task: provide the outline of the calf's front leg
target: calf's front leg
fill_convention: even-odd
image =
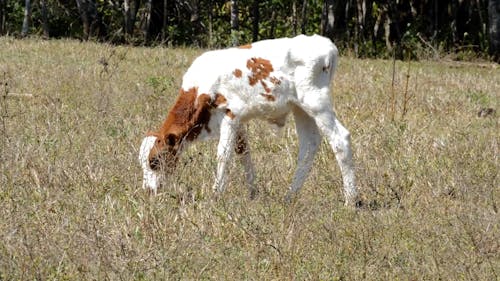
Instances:
[[[220,137],[219,142],[217,148],[217,168],[215,181],[213,187],[214,192],[221,194],[225,189],[226,185],[227,173],[227,167],[232,156],[233,151],[238,128],[239,126],[238,121],[232,119],[228,116],[226,116],[221,120],[220,133]]]

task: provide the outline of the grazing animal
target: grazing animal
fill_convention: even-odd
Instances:
[[[287,116],[290,112],[294,115],[299,144],[297,169],[286,197],[288,201],[299,191],[311,169],[315,155],[321,142],[321,133],[326,137],[334,152],[342,173],[345,199],[346,205],[355,205],[357,198],[354,169],[350,144],[350,132],[336,119],[330,94],[333,75],[337,64],[338,48],[328,39],[317,35],[309,36],[300,35],[296,37],[261,41],[240,47],[207,52],[196,58],[183,77],[182,87],[176,101],[159,130],[148,134],[141,145],[140,158],[144,172],[144,180],[143,187],[156,191],[164,176],[172,173],[183,150],[194,141],[218,138],[217,155],[218,164],[213,190],[220,193],[225,190],[227,178],[227,167],[234,151],[241,156],[251,198],[257,193],[254,183],[254,168],[251,160],[244,123],[255,118],[265,120],[282,127],[285,123]]]

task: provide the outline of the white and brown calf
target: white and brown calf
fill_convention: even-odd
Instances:
[[[220,193],[224,191],[226,184],[226,170],[234,149],[241,156],[251,197],[257,192],[254,183],[254,170],[248,148],[244,123],[255,118],[266,120],[279,126],[284,126],[288,113],[293,112],[299,141],[298,166],[292,183],[286,197],[288,201],[302,186],[310,170],[321,140],[320,132],[327,138],[335,154],[342,173],[346,206],[355,204],[357,196],[349,133],[336,118],[330,96],[332,79],[337,62],[338,48],[328,39],[317,35],[309,36],[300,35],[296,37],[262,41],[236,48],[206,52],[195,60],[185,74],[178,98],[160,129],[146,137],[142,144],[139,157],[144,171],[144,179],[143,186],[156,192],[157,188],[173,170],[183,149],[196,140],[218,138],[217,157],[218,163],[216,177],[213,190]]]

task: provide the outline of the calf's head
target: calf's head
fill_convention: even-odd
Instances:
[[[171,171],[175,168],[177,163],[180,149],[180,137],[177,135],[172,133],[164,135],[155,133],[151,133],[150,135],[157,137],[151,149],[148,156],[148,163],[150,168],[154,171],[161,171],[159,170]]]
[[[167,171],[171,171],[175,168],[182,149],[182,144],[186,142],[191,142],[196,139],[203,129],[209,131],[208,124],[210,117],[210,110],[213,106],[210,96],[205,94],[198,96],[196,87],[186,91],[181,90],[177,100],[173,107],[169,112],[166,119],[158,132],[148,134],[157,138],[149,154],[149,164],[152,170],[166,169]]]
[[[144,138],[140,156],[141,162],[144,172],[144,182],[143,187],[145,186],[155,190],[168,174],[172,173],[177,165],[181,153],[184,147],[189,143],[197,139],[200,134],[204,131],[210,133],[209,123],[212,109],[225,102],[225,98],[220,95],[216,95],[212,98],[206,94],[197,95],[197,88],[192,88],[186,91],[181,90],[176,102],[169,112],[161,128],[156,132],[151,132]]]

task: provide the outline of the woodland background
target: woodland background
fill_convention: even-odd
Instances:
[[[492,58],[498,61],[500,50],[500,0],[323,0],[175,0],[0,0],[0,35],[26,36],[35,34],[48,38],[79,38],[83,40],[95,40],[120,44],[182,46],[194,46],[206,48],[214,48],[246,43],[263,39],[304,34],[319,33],[331,38],[342,48],[359,57],[390,57],[394,55],[399,58],[434,58],[447,54],[458,54],[457,59],[480,56]]]

